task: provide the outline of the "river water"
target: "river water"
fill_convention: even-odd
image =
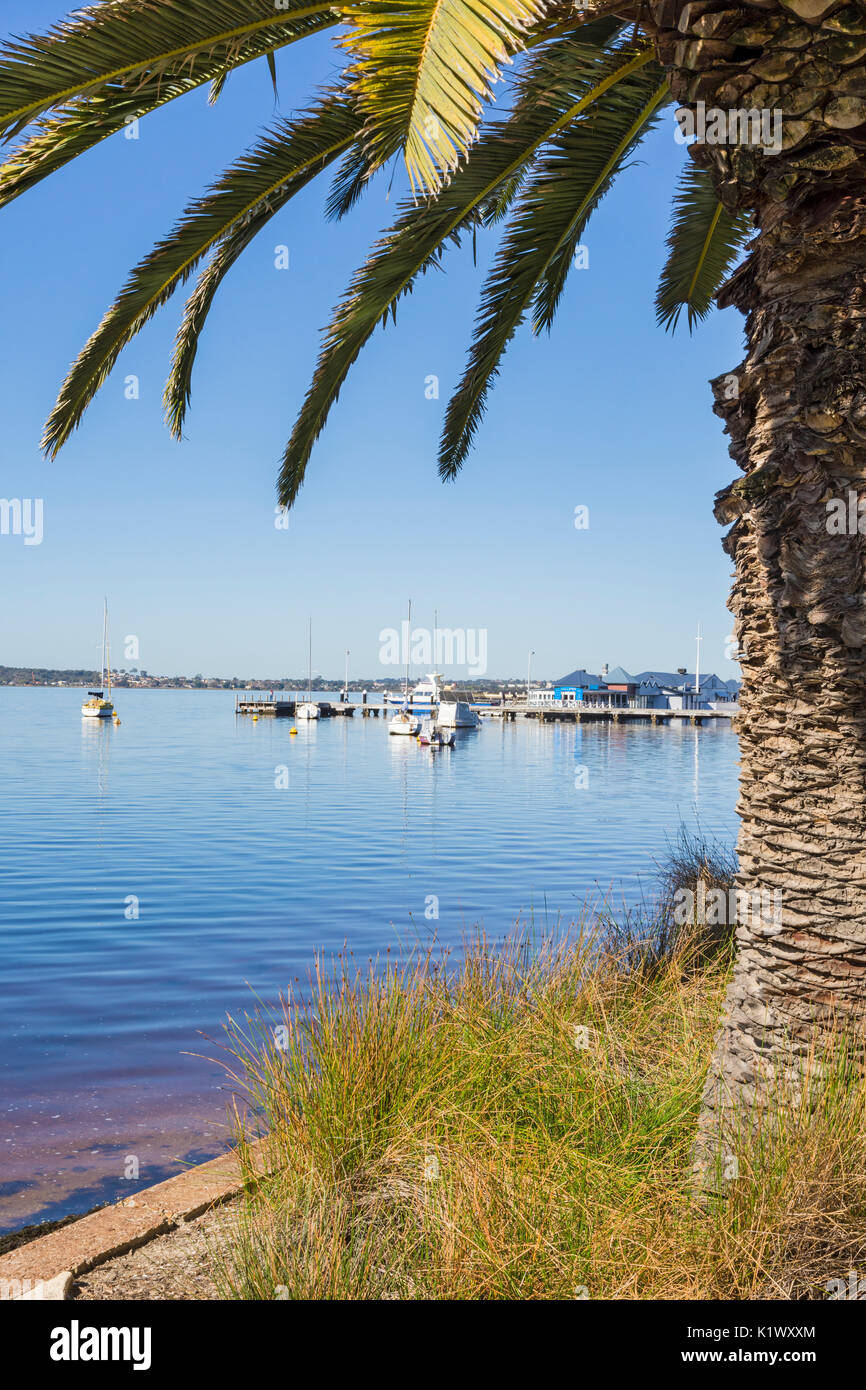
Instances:
[[[217,1062],[226,1013],[242,1014],[307,974],[317,950],[332,954],[346,945],[360,959],[413,941],[455,943],[478,925],[497,938],[521,920],[542,927],[578,918],[588,898],[630,903],[651,888],[656,866],[681,822],[730,844],[735,835],[737,739],[727,726],[590,725],[486,722],[480,731],[460,731],[456,748],[434,752],[391,736],[383,719],[340,718],[292,727],[289,720],[235,718],[232,692],[118,691],[119,726],[80,718],[81,690],[2,688],[0,692],[0,970],[0,1232],[123,1196],[222,1150],[229,1086]]]

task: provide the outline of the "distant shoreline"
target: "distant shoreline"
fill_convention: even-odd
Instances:
[[[153,676],[130,676],[128,672],[112,673],[112,688],[117,689],[140,690],[180,690],[294,692],[307,689],[310,680],[306,675],[295,678],[253,679]],[[101,681],[100,673],[21,671],[13,667],[10,680],[10,668],[0,668],[0,688],[24,689],[28,688],[83,689],[95,688]],[[444,688],[496,694],[522,687],[516,680],[493,679],[478,681],[460,679],[452,682],[446,682]],[[351,680],[348,687],[350,693],[368,692],[372,694],[402,690],[403,677],[377,678]],[[317,691],[338,692],[344,689],[343,679],[319,677],[313,677],[312,688]]]

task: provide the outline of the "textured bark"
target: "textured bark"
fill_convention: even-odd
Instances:
[[[762,918],[738,929],[738,956],[707,1084],[702,1127],[704,1157],[732,1103],[759,1104],[790,1082],[796,1097],[803,1060],[817,1036],[840,1024],[864,1045],[866,1031],[866,534],[829,534],[827,500],[866,495],[866,8],[831,0],[752,0],[744,4],[648,0],[659,56],[668,68],[674,96],[686,106],[781,108],[782,152],[705,145],[690,152],[711,169],[725,205],[753,210],[758,231],[748,257],[719,297],[746,314],[747,356],[739,367],[713,383],[717,413],[724,419],[732,456],[744,475],[717,496],[716,516],[731,527],[724,546],[736,564],[732,608],[742,656],[740,886],[754,893],[782,890],[781,922]]]

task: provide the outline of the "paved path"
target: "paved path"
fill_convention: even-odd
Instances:
[[[134,1250],[110,1260],[77,1278],[69,1294],[71,1300],[130,1300],[145,1301],[218,1300],[221,1296],[214,1279],[214,1253],[232,1223],[238,1204],[232,1202],[224,1206],[211,1210]]]

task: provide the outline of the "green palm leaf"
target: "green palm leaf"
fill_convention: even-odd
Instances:
[[[265,224],[284,203],[282,198],[260,209],[219,243],[201,274],[187,303],[176,339],[171,370],[164,393],[164,402],[166,421],[173,436],[179,441],[191,397],[191,382],[200,336],[219,288],[228,272]]]
[[[553,140],[520,194],[483,294],[474,338],[463,379],[448,406],[439,453],[440,476],[453,477],[464,461],[486,406],[486,399],[502,355],[534,301],[534,327],[537,332],[552,321],[575,250],[589,218],[635,146],[650,127],[658,109],[668,98],[667,84],[650,48],[621,50],[598,58],[599,77],[604,70],[607,80],[583,118],[570,124]]]
[[[521,83],[522,98],[509,119],[486,127],[466,160],[434,198],[419,204],[407,202],[392,230],[375,245],[365,265],[355,275],[328,328],[319,361],[283,458],[278,487],[279,502],[291,506],[303,482],[311,452],[349,371],[378,323],[395,316],[398,300],[411,290],[418,275],[438,263],[447,242],[459,242],[462,233],[475,226],[483,211],[535,157],[538,151],[617,79],[613,73],[598,81],[597,63],[599,48],[587,44],[553,47],[535,54]],[[594,28],[592,36],[599,47],[610,38],[610,26]]]
[[[379,167],[402,147],[412,187],[430,191],[440,188],[443,170],[452,170],[477,133],[483,102],[489,98],[491,85],[521,43],[521,35],[544,13],[544,0],[370,0],[343,10],[354,27],[346,43],[354,57],[355,90],[366,119],[365,134],[372,169]]]
[[[326,205],[326,215],[329,220],[339,220],[349,212],[359,200],[365,191],[370,178],[375,171],[371,166],[368,154],[360,137],[359,142],[350,149],[334,177]]]
[[[13,136],[40,114],[80,96],[179,74],[202,81],[214,76],[215,56],[220,55],[216,66],[234,65],[250,56],[245,47],[264,37],[272,47],[279,43],[281,32],[306,17],[337,16],[333,6],[291,0],[277,8],[272,0],[178,0],[155,4],[150,0],[113,0],[83,9],[42,35],[33,35],[13,41],[0,50],[0,135]]]
[[[210,89],[208,97],[208,105],[215,105],[221,95],[227,81],[231,68],[227,66],[220,69],[210,82]]]
[[[328,97],[320,106],[294,122],[280,121],[206,193],[187,208],[175,228],[137,267],[70,370],[46,427],[42,445],[53,457],[80,422],[86,408],[111,371],[122,349],[193,271],[200,259],[235,229],[243,237],[250,219],[259,225],[357,139],[360,123],[353,105],[341,94]]]
[[[335,178],[326,209],[328,218],[341,219],[363,194],[369,179],[379,166],[365,141],[352,150]],[[588,12],[569,15],[568,22],[530,35],[525,42],[528,50],[550,41],[551,33],[561,38],[578,36],[583,46],[604,47],[622,34],[624,26],[622,20],[612,17],[591,21]],[[548,101],[551,85],[554,90],[562,89],[562,64],[556,61],[556,49],[549,48],[534,54],[529,66],[516,77],[514,88],[517,100]],[[496,200],[479,208],[479,222],[489,226],[504,216],[522,181],[525,171],[521,169],[497,194]],[[550,52],[555,56],[551,63]]]
[[[668,257],[662,272],[656,297],[657,322],[668,329],[675,329],[683,308],[687,309],[689,329],[706,316],[738,253],[755,229],[748,213],[731,214],[725,209],[719,200],[708,172],[689,161],[683,172],[675,199],[672,227],[667,239]]]
[[[252,36],[244,44],[240,58],[227,66],[225,49],[220,48],[215,55],[199,54],[192,69],[169,73],[157,71],[107,85],[100,90],[60,106],[34,124],[31,134],[0,166],[0,208],[107,137],[117,133],[135,119],[139,119],[208,81],[212,83],[210,101],[215,101],[231,70],[261,56],[273,57],[272,50],[334,26],[334,15],[327,12],[316,15],[288,16],[278,36],[271,29]]]
[[[191,396],[191,381],[200,336],[217,293],[226,275],[264,226],[299,189],[339,155],[339,150],[329,150],[325,157],[312,163],[302,159],[303,166],[296,175],[256,208],[221,239],[200,275],[195,288],[186,305],[176,339],[171,370],[164,393],[166,421],[175,438],[180,439]],[[326,141],[330,140],[328,113],[324,109],[318,113],[317,121]],[[310,130],[306,129],[295,139],[295,148],[301,150]],[[348,158],[358,160],[357,146],[351,146]],[[361,123],[356,119],[354,127],[357,133]]]

